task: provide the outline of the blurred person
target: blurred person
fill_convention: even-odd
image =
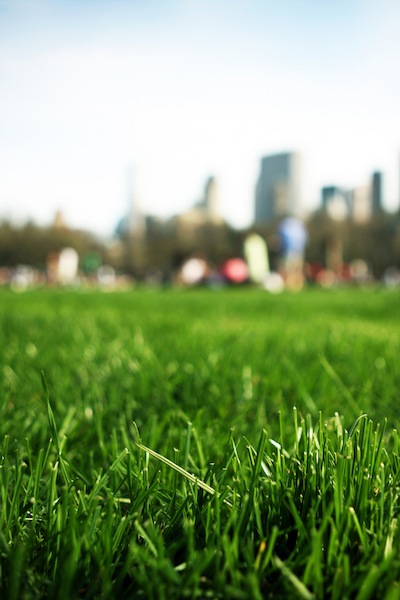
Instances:
[[[304,254],[308,236],[304,223],[298,219],[293,217],[287,217],[280,223],[278,231],[280,239],[281,258],[280,259],[280,271],[287,287],[294,290],[301,289],[304,284]]]

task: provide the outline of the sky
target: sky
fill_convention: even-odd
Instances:
[[[127,213],[131,183],[144,212],[165,218],[187,210],[202,197],[207,177],[216,176],[221,212],[228,222],[239,228],[248,226],[254,218],[254,193],[262,156],[284,151],[300,152],[302,163],[302,206],[308,212],[318,207],[322,185],[365,186],[376,169],[383,172],[383,199],[386,210],[397,210],[400,200],[400,1],[394,0],[171,0],[0,0],[0,216],[20,223],[29,218],[41,225],[48,225],[60,209],[69,225],[88,229],[100,235],[111,235],[120,219]]]

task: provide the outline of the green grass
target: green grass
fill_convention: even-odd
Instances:
[[[117,294],[40,290],[17,295],[6,290],[0,292],[0,598],[358,598],[400,598],[399,515],[400,474],[398,422],[399,418],[400,293],[382,290],[308,290],[301,293],[272,296],[257,290],[238,289],[215,292],[204,290],[141,290]]]

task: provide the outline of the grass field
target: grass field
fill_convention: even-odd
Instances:
[[[121,293],[79,292],[40,290],[17,294],[4,289],[0,293],[0,598],[355,598],[400,598],[399,514],[400,476],[399,402],[400,376],[400,293],[381,289],[313,290],[276,296],[244,288],[228,290],[137,290]]]

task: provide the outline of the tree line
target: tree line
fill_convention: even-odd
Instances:
[[[168,224],[150,223],[140,236],[128,231],[122,232],[111,240],[100,239],[90,232],[62,227],[41,227],[32,222],[19,226],[7,221],[0,222],[0,267],[14,268],[19,265],[26,265],[45,271],[49,256],[67,247],[74,247],[82,261],[91,253],[96,253],[102,263],[111,265],[119,272],[129,274],[139,278],[144,277],[152,269],[167,275],[176,269],[190,256],[202,256],[216,267],[231,256],[242,256],[244,238],[252,231],[256,231],[266,240],[272,269],[275,265],[279,254],[278,223],[272,223],[266,227],[237,230],[224,223],[205,222],[189,228],[172,220]],[[316,211],[307,221],[308,241],[305,251],[305,262],[312,264],[318,264],[325,268],[335,268],[335,256],[338,263],[349,263],[356,259],[362,259],[368,264],[374,276],[380,278],[389,266],[400,266],[400,215],[382,214],[363,224],[358,224],[351,221],[334,221],[325,214]]]

